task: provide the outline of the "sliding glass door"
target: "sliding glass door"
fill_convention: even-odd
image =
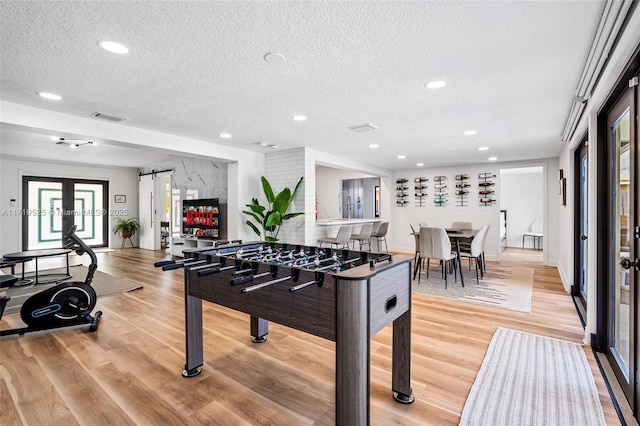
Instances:
[[[77,234],[90,246],[106,246],[108,242],[108,182],[73,179],[30,177],[26,175],[23,179],[23,204],[24,208],[22,245],[24,250],[30,250],[61,247],[62,238],[72,225],[77,225]]]
[[[606,115],[607,143],[609,150],[609,180],[610,202],[608,208],[609,247],[608,274],[606,296],[607,311],[606,316],[607,348],[608,355],[612,368],[632,407],[637,413],[638,355],[638,327],[636,316],[638,311],[637,290],[640,279],[640,215],[638,189],[639,168],[638,143],[635,133],[636,120],[635,88],[627,88]]]

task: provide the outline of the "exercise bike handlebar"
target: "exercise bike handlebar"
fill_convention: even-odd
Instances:
[[[78,225],[73,225],[64,237],[63,240],[63,247],[74,250],[79,255],[86,253],[90,256],[91,262],[88,268],[89,270],[84,283],[90,285],[93,279],[94,273],[97,268],[97,258],[94,251],[75,233]]]

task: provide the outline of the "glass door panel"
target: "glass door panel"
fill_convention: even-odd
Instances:
[[[104,245],[105,241],[103,230],[106,211],[103,201],[104,199],[103,184],[78,183],[74,183],[74,222],[77,226],[76,234],[83,239],[85,243],[91,246],[99,246]]]
[[[30,250],[61,247],[62,231],[62,218],[65,213],[62,202],[62,183],[58,182],[40,181],[28,181],[28,188],[27,201],[25,211],[26,220],[29,230],[26,249]]]
[[[613,316],[614,339],[612,349],[616,354],[625,376],[629,377],[630,355],[629,349],[630,333],[630,289],[633,279],[632,269],[625,267],[624,259],[634,259],[632,241],[633,232],[632,228],[630,196],[633,189],[633,184],[630,179],[630,173],[629,116],[629,109],[626,109],[614,124],[611,137],[615,143],[617,167],[615,172],[616,196],[615,209],[616,213],[614,217],[616,221],[615,234],[615,253],[617,253],[617,273],[615,274]]]
[[[579,207],[580,211],[579,216],[579,243],[580,247],[579,254],[580,273],[579,284],[579,295],[582,299],[585,306],[587,297],[587,227],[588,223],[587,219],[588,207],[588,158],[586,145],[581,154],[579,167],[580,171],[579,177],[580,181]]]

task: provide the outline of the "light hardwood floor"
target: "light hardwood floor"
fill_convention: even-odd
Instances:
[[[0,338],[0,425],[187,425],[200,424],[223,425],[333,425],[334,397],[334,346],[332,342],[272,323],[267,344],[251,344],[247,315],[204,302],[205,363],[202,375],[189,379],[181,378],[184,361],[184,315],[182,270],[164,272],[152,266],[154,261],[167,257],[166,253],[127,249],[98,254],[100,271],[145,286],[142,290],[98,299],[98,308],[104,312],[98,332],[89,333],[83,328]],[[391,326],[385,328],[371,340],[371,416],[373,425],[456,425],[493,333],[500,326],[581,343],[583,331],[569,295],[564,292],[556,269],[522,259],[522,264],[535,265],[532,309],[530,314],[458,302],[417,294],[413,296],[412,349],[412,385],[416,400],[411,406],[395,403],[391,394]],[[591,365],[608,425],[620,424],[591,350],[585,346],[585,353]],[[2,318],[0,328],[20,325],[18,315]]]

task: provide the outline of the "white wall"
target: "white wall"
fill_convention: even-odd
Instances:
[[[32,176],[91,179],[109,181],[109,197],[110,209],[126,210],[129,214],[128,216],[109,214],[109,246],[115,248],[120,247],[121,239],[112,232],[114,217],[138,217],[138,169],[126,168],[114,168],[28,161],[1,157],[0,162],[0,210],[4,212],[22,208],[22,176]],[[22,250],[22,217],[13,215],[4,214],[0,216],[1,253],[8,253]],[[126,203],[113,204],[114,194],[126,195]],[[16,199],[16,205],[11,207],[9,199]]]
[[[262,193],[260,178],[265,174],[265,162],[264,155],[254,155],[254,153],[249,153],[243,161],[233,162],[228,165],[228,185],[227,222],[228,239],[233,240],[254,241],[258,239],[256,235],[245,223],[247,217],[241,212],[247,209],[246,204],[250,203],[251,199]]]
[[[502,169],[500,173],[500,210],[507,210],[507,246],[521,248],[523,242],[522,237],[524,232],[529,232],[532,222],[536,219],[544,216],[544,184],[542,167],[528,167],[530,168]],[[533,240],[528,237],[525,241],[525,248],[533,248]]]
[[[543,240],[544,258],[545,264],[556,265],[558,253],[557,243],[559,198],[557,189],[558,159],[542,159],[537,161],[479,164],[440,168],[407,170],[395,172],[393,179],[408,178],[411,190],[413,192],[413,179],[417,177],[428,177],[427,202],[425,207],[417,207],[413,197],[409,196],[410,204],[405,207],[393,207],[390,244],[394,250],[414,253],[415,240],[410,234],[409,223],[415,226],[420,222],[426,222],[430,225],[448,227],[454,221],[471,221],[476,229],[485,224],[490,224],[485,250],[487,260],[500,260],[500,247],[499,243],[500,233],[500,211],[499,202],[489,206],[481,206],[478,200],[478,174],[483,173],[496,174],[495,183],[495,190],[499,197],[502,183],[499,176],[499,170],[503,168],[542,166],[544,171],[543,182],[545,197],[543,197],[543,215],[546,219],[544,233],[549,236]],[[455,197],[455,178],[459,174],[469,174],[471,183],[468,206],[456,206]],[[447,176],[449,201],[445,207],[436,207],[433,201],[433,177],[439,175]],[[392,190],[386,203],[395,203],[394,191]]]

